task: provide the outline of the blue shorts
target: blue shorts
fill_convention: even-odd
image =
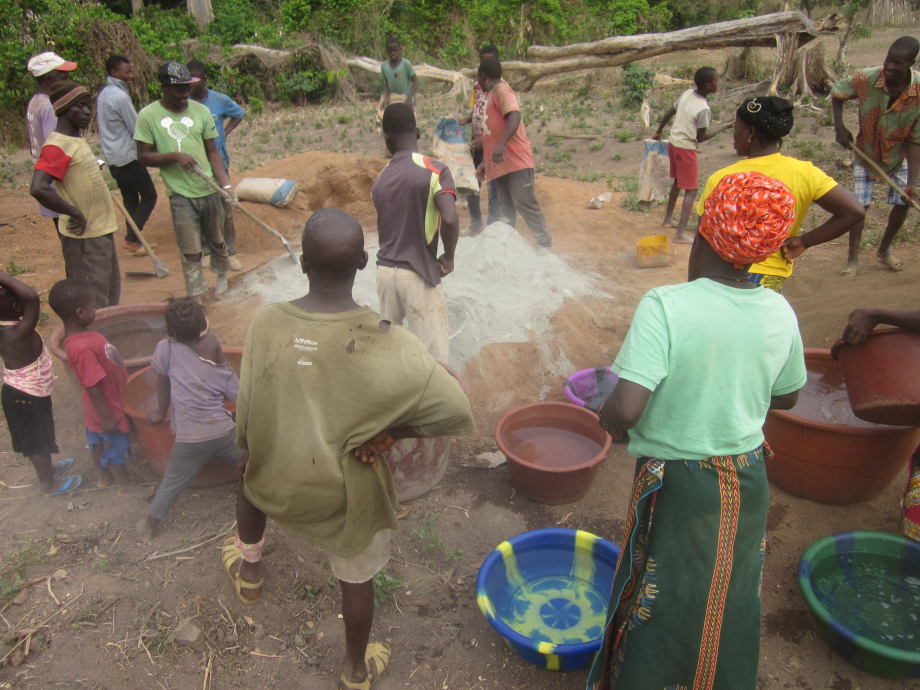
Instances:
[[[871,203],[876,181],[869,178],[867,169],[856,163],[853,167],[854,194],[864,207],[868,207]],[[906,188],[908,175],[907,159],[905,159],[900,167],[895,173],[890,175],[894,182],[902,188]],[[902,196],[882,182],[883,186],[888,188],[886,203],[890,205],[907,205]]]
[[[109,464],[126,465],[126,457],[133,458],[130,433],[124,432],[119,432],[115,434],[102,434],[86,429],[87,440],[91,450],[93,446],[102,446],[100,462],[102,466],[106,468]]]

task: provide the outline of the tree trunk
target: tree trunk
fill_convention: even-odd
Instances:
[[[910,0],[873,0],[869,6],[866,18],[866,24],[870,26],[890,25],[899,24],[908,24],[913,22]]]
[[[683,50],[704,49],[740,46],[758,46],[767,47],[775,45],[776,35],[783,33],[797,33],[809,36],[803,43],[816,37],[818,33],[813,23],[800,12],[780,12],[762,16],[716,23],[665,33],[610,37],[602,40],[558,47],[532,46],[527,50],[529,57],[542,61],[582,55],[608,55],[631,51],[657,50],[656,55]]]
[[[198,25],[199,29],[203,30],[209,22],[211,22],[214,18],[213,8],[210,0],[187,0],[187,5],[188,13],[194,17]]]
[[[512,85],[516,90],[529,90],[540,79],[551,75],[574,71],[617,66],[669,53],[687,50],[753,46],[773,46],[777,44],[777,34],[796,36],[797,45],[803,45],[817,37],[817,31],[813,24],[799,12],[783,12],[753,18],[712,24],[673,32],[608,38],[601,41],[559,47],[531,46],[529,54],[547,62],[508,61],[502,63],[503,70],[520,72],[523,77]],[[475,70],[461,70],[468,76],[475,77]]]
[[[136,14],[142,10],[144,6],[144,0],[131,0],[132,14]]]
[[[415,72],[419,77],[453,84],[447,96],[454,96],[459,93],[468,99],[472,93],[472,80],[462,73],[433,67],[425,63],[413,64]],[[381,62],[368,57],[357,56],[347,58],[345,62],[347,66],[359,69],[380,75]]]

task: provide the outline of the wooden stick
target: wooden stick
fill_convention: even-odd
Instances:
[[[156,554],[148,556],[144,561],[150,561],[157,560],[189,552],[206,544],[214,541],[226,535],[233,527],[236,523],[234,522],[230,529],[224,531],[206,540],[192,546],[179,550],[163,554]]]
[[[598,135],[587,135],[567,134],[563,134],[552,132],[548,132],[547,135],[554,137],[568,139],[576,139],[593,140],[598,138]]]
[[[920,204],[914,198],[904,194],[905,190],[897,185],[895,181],[891,179],[879,165],[865,154],[854,146],[851,141],[848,146],[855,154],[875,170],[888,185],[891,189],[900,194],[907,199],[909,204],[920,212]]]

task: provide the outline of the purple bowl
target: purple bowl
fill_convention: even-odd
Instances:
[[[574,404],[594,410],[610,396],[618,381],[618,376],[613,373],[610,367],[584,369],[571,375],[565,381],[563,391],[566,397]]]

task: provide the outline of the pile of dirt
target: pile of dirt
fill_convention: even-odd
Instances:
[[[386,163],[386,159],[369,156],[357,156],[321,151],[314,151],[288,157],[262,168],[242,174],[231,176],[234,185],[246,177],[257,177],[296,180],[300,191],[289,205],[280,209],[264,204],[247,204],[248,208],[260,218],[286,236],[299,236],[304,223],[312,213],[322,208],[333,207],[351,214],[367,229],[376,229],[376,214],[369,190]]]

